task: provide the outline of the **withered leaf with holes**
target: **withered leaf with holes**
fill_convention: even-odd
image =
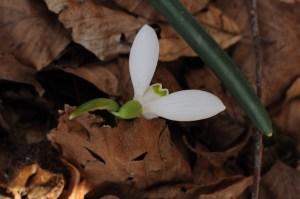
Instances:
[[[60,115],[58,127],[49,134],[49,140],[62,149],[63,156],[71,162],[80,167],[86,177],[87,181],[95,185],[100,185],[106,182],[125,183],[132,184],[138,188],[144,188],[157,183],[169,181],[182,181],[189,180],[191,176],[191,172],[188,163],[172,142],[170,137],[170,133],[165,122],[159,119],[153,120],[138,119],[131,121],[122,120],[118,122],[118,127],[112,128],[102,125],[102,119],[91,114],[87,114],[75,120],[68,120],[68,115],[72,109],[66,108],[64,112]]]

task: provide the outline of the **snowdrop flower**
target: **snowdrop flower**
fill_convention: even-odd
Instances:
[[[128,102],[119,110],[120,114],[124,108],[124,110],[129,108],[140,110],[133,113],[132,117],[136,117],[140,114],[144,117],[148,119],[159,117],[177,121],[190,121],[199,120],[211,117],[217,114],[225,109],[225,107],[219,98],[212,94],[201,90],[185,90],[169,94],[168,89],[162,88],[161,84],[157,83],[150,85],[153,76],[157,65],[159,54],[159,42],[155,32],[149,25],[144,25],[136,36],[130,52],[129,65],[130,75],[134,91],[134,96],[133,100]]]
[[[157,65],[159,54],[159,42],[155,32],[149,25],[144,25],[138,33],[134,41],[130,52],[129,63],[129,71],[134,91],[134,95],[133,99],[127,102],[120,108],[118,103],[111,99],[101,98],[91,100],[79,106],[69,115],[69,119],[73,119],[87,112],[97,110],[106,110],[118,117],[124,119],[131,119],[139,117],[143,117],[149,119],[160,117],[177,121],[192,121],[199,120],[211,117],[217,114],[225,109],[225,107],[219,98],[210,93],[199,90],[185,90],[169,94],[168,89],[162,88],[162,84],[158,83],[150,85],[153,76]]]

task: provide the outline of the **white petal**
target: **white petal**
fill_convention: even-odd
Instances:
[[[152,78],[154,74],[158,60],[159,52],[159,44],[157,36],[154,30],[148,25],[144,25],[138,33],[135,38],[133,44],[131,48],[129,60],[129,68],[131,79],[133,84],[134,92],[134,98],[138,98],[144,94],[146,90],[149,86]]]
[[[204,91],[196,90],[185,90],[176,92],[164,97],[162,97],[143,106],[144,116],[152,115],[156,115],[168,119],[178,121],[192,121],[199,120],[211,117],[217,114],[225,109],[224,105],[219,98],[212,94]]]

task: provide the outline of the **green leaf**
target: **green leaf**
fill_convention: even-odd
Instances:
[[[107,110],[111,112],[115,112],[119,110],[119,106],[118,103],[113,100],[105,98],[98,98],[96,99],[91,100],[87,102],[86,102],[78,107],[69,115],[69,119],[71,120],[83,114],[91,111],[100,110]]]
[[[191,47],[214,72],[222,82],[241,107],[247,114],[259,130],[268,136],[272,136],[272,123],[268,114],[253,90],[241,72],[231,58],[226,53],[213,39],[198,23],[193,17],[178,0],[148,0],[168,21],[174,28]]]

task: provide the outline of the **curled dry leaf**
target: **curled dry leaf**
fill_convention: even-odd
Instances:
[[[258,1],[258,6],[257,10],[261,10],[259,15],[260,29],[262,44],[263,59],[262,78],[262,101],[267,105],[272,105],[280,100],[289,84],[300,75],[299,59],[300,55],[300,51],[299,47],[300,43],[300,39],[299,35],[300,29],[299,25],[300,17],[300,4],[287,4],[283,3],[279,0],[266,0],[262,1]],[[255,71],[252,66],[255,66],[255,59],[251,37],[247,6],[243,1],[233,0],[229,2],[220,0],[217,0],[217,6],[220,7],[229,17],[236,19],[236,22],[242,31],[242,35],[246,35],[236,47],[233,52],[233,58],[240,66],[246,76],[254,85],[255,83]]]
[[[2,53],[11,53],[24,64],[31,66],[37,69],[41,69],[50,63],[66,46],[69,42],[68,38],[65,36],[63,28],[54,18],[49,16],[49,12],[42,2],[37,2],[30,0],[25,0],[21,1],[15,0],[2,0],[0,3],[0,36],[1,40],[0,51]]]
[[[238,199],[248,187],[252,185],[252,177],[240,177],[236,176],[238,177],[233,177],[225,179],[218,183],[207,186],[202,186],[195,184],[184,184],[166,185],[162,186],[152,189],[146,191],[144,197],[144,198],[151,199],[161,198],[168,199],[196,199],[194,198],[201,199]]]
[[[197,184],[206,185],[213,184],[233,174],[226,171],[226,166],[224,165],[226,161],[230,158],[236,158],[244,147],[248,142],[250,135],[250,131],[242,136],[240,140],[235,145],[228,149],[224,151],[220,152],[211,152],[204,146],[199,143],[197,143],[194,147],[188,143],[187,139],[183,139],[188,148],[195,153],[197,157],[196,162],[194,166],[193,172],[194,180]],[[233,175],[237,175],[240,173],[236,173]]]
[[[227,48],[238,42],[241,38],[240,31],[236,23],[225,15],[224,15],[222,11],[215,7],[210,5],[205,11],[199,12],[195,14],[195,17],[199,23],[203,25],[211,36],[224,48]],[[160,60],[165,61],[170,61],[182,56],[197,56],[193,50],[186,43],[170,26],[166,25],[161,25],[160,42]]]
[[[0,66],[1,70],[0,75],[0,79],[13,81],[33,85],[40,94],[44,93],[43,92],[43,89],[39,83],[35,80],[34,75],[36,71],[36,70],[21,63],[16,59],[14,55],[10,54],[1,54],[0,57]]]
[[[149,20],[158,21],[164,21],[165,19],[151,6],[147,0],[113,0],[114,2],[131,13],[133,13],[136,15],[140,16]],[[198,12],[207,6],[209,0],[181,0],[181,1],[188,10],[193,13],[197,13]]]
[[[107,60],[121,53],[125,53],[129,52],[130,44],[133,40],[134,36],[143,23],[143,21],[120,11],[109,8],[104,6],[98,2],[91,0],[80,1],[76,0],[55,0],[57,1],[49,0],[45,0],[46,3],[49,9],[59,15],[59,19],[67,29],[71,29],[73,40],[92,52],[101,60]]]
[[[122,100],[126,101],[133,98],[133,94],[132,83],[130,79],[129,72],[128,59],[124,58],[119,58],[116,62],[112,62],[105,64],[93,64],[84,66],[76,67],[69,67],[64,69],[64,71],[70,73],[86,80],[94,85],[100,90],[108,95],[113,96],[121,97]],[[153,83],[160,82],[164,87],[169,88],[169,91],[174,92],[180,90],[180,87],[178,83],[175,78],[169,70],[160,63],[153,78]]]
[[[190,168],[187,162],[170,139],[170,133],[166,124],[163,120],[158,119],[154,120],[137,119],[132,121],[126,121],[122,120],[118,122],[118,126],[114,128],[103,126],[102,121],[93,115],[87,114],[75,120],[68,120],[68,115],[72,109],[66,108],[65,112],[60,115],[58,127],[50,133],[49,138],[55,145],[59,145],[62,150],[63,156],[78,166],[80,166],[86,177],[87,181],[94,185],[100,185],[106,182],[124,183],[131,184],[138,188],[144,188],[156,183],[174,180],[186,180],[190,179]]]
[[[121,83],[115,73],[109,69],[111,69],[115,63],[110,63],[112,64],[107,64],[103,65],[99,64],[87,65],[89,66],[71,67],[65,68],[64,71],[80,77],[86,80],[94,85],[100,90],[110,95],[114,96],[118,96],[120,93],[119,87]]]
[[[300,78],[298,77],[291,85],[286,92],[284,101],[280,106],[279,104],[279,109],[273,113],[274,120],[280,129],[284,132],[292,137],[298,146],[298,150],[300,150],[300,134],[299,136],[300,120],[299,112],[300,110],[300,102],[299,98],[300,94]]]
[[[57,199],[61,194],[65,184],[64,177],[60,174],[55,174],[45,170],[41,168],[36,164],[31,164],[33,165],[28,165],[23,167],[18,170],[13,178],[6,184],[1,185],[6,191],[8,195],[13,195],[13,198],[18,199],[24,198],[33,199],[46,199],[50,198],[53,199]]]
[[[83,199],[87,193],[91,190],[91,186],[90,185],[84,178],[80,173],[80,171],[73,165],[66,160],[62,159],[62,161],[70,173],[70,178],[68,183],[68,187],[66,187],[60,197],[60,199]]]
[[[260,196],[260,198],[265,199],[267,199],[271,197],[273,199],[280,199],[284,198],[289,199],[295,199],[299,198],[300,192],[300,173],[296,169],[292,168],[285,164],[279,161],[271,168],[271,169],[262,179],[262,183],[261,181],[262,186]]]

